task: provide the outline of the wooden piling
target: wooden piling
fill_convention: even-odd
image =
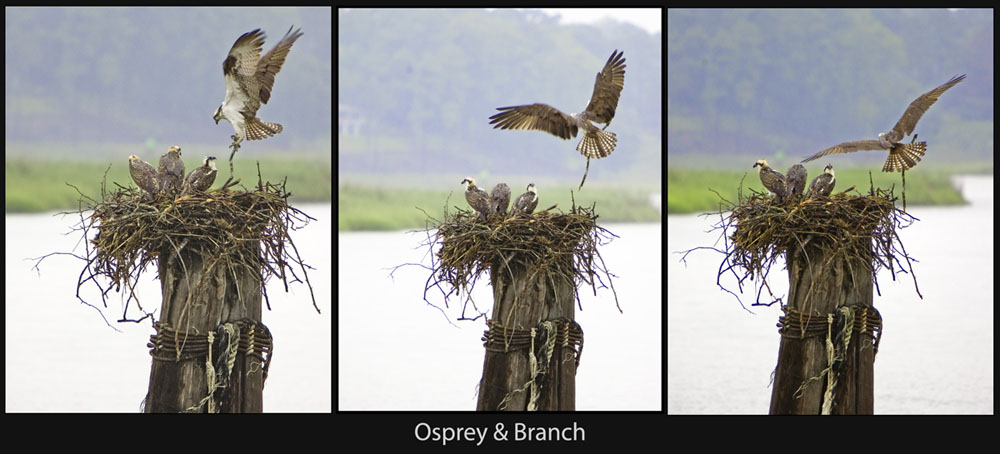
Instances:
[[[148,391],[144,409],[146,413],[163,412],[189,412],[258,413],[263,411],[262,398],[265,369],[262,352],[270,356],[270,335],[261,323],[261,295],[259,277],[248,273],[244,267],[227,268],[211,258],[192,251],[182,250],[180,257],[171,251],[162,251],[158,263],[163,299],[161,321],[157,324],[159,341],[151,345],[153,358]],[[235,362],[228,364],[225,350],[227,344],[219,341],[227,335],[221,327],[238,330],[243,347],[235,351]],[[212,348],[212,358],[208,359],[208,343]]]
[[[491,281],[494,291],[494,306],[486,338],[486,350],[477,406],[477,411],[575,411],[575,376],[579,358],[577,344],[582,351],[582,332],[574,320],[576,288],[573,284],[572,276],[564,276],[560,279],[541,279],[528,268],[496,264],[491,267]]]
[[[872,414],[874,410],[873,387],[873,367],[876,344],[873,332],[880,327],[880,319],[873,306],[873,280],[870,257],[831,258],[825,249],[793,246],[787,250],[798,250],[798,254],[788,253],[786,259],[790,285],[789,298],[782,321],[781,338],[770,407],[770,414]],[[871,242],[863,238],[860,242]]]

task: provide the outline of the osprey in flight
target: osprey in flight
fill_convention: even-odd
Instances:
[[[279,124],[261,121],[256,116],[258,109],[269,101],[275,77],[280,70],[293,44],[302,34],[299,29],[293,33],[291,27],[283,38],[269,51],[261,57],[262,48],[266,35],[259,29],[241,35],[233,45],[222,65],[226,84],[226,93],[224,101],[215,112],[213,118],[217,124],[223,118],[231,123],[235,131],[232,146],[234,155],[244,137],[250,140],[261,140],[281,132],[283,127]]]
[[[912,102],[890,132],[879,134],[877,140],[866,140],[845,142],[826,149],[801,161],[807,162],[829,154],[846,153],[865,150],[887,150],[889,155],[882,172],[904,171],[914,166],[926,152],[926,142],[919,142],[907,144],[899,143],[903,138],[913,132],[917,123],[922,116],[938,99],[947,90],[965,79],[965,74],[953,78],[944,84],[922,95]]]
[[[622,53],[616,50],[609,58],[601,71],[597,74],[591,100],[583,112],[569,115],[549,105],[538,103],[527,105],[496,108],[501,112],[489,117],[491,124],[495,124],[494,128],[507,129],[538,130],[548,132],[563,139],[569,139],[576,136],[579,129],[584,129],[584,135],[576,149],[587,158],[605,158],[614,150],[617,141],[615,133],[604,131],[613,119],[624,83],[626,65]],[[605,124],[604,129],[598,129],[592,122]]]

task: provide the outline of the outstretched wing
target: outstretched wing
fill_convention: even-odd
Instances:
[[[842,143],[823,150],[805,159],[801,162],[808,162],[827,155],[849,153],[858,151],[873,150],[884,150],[884,148],[880,145],[878,140],[862,140],[860,141],[855,141]]]
[[[585,110],[588,119],[595,122],[609,124],[615,114],[620,95],[624,85],[625,71],[625,60],[622,56],[624,51],[618,53],[617,48],[609,57],[601,72],[597,73],[592,97]]]
[[[568,115],[546,104],[537,103],[529,105],[502,107],[496,109],[501,112],[489,117],[491,124],[495,124],[494,129],[542,130],[564,139],[568,139],[576,136],[578,128],[575,120]]]
[[[256,78],[259,85],[259,98],[260,102],[266,104],[269,100],[276,75],[280,70],[292,46],[297,39],[302,36],[301,29],[292,32],[291,26],[289,30],[278,44],[261,57],[256,67]]]
[[[944,84],[920,96],[909,105],[903,115],[890,132],[886,134],[885,138],[892,142],[900,142],[907,135],[912,133],[917,123],[925,112],[934,104],[943,93],[953,86],[964,80],[967,75],[963,75],[954,77]]]
[[[258,28],[242,35],[237,39],[223,63],[223,70],[226,83],[226,96],[224,104],[234,110],[244,112],[250,119],[254,116],[260,105],[259,94],[260,86],[255,76],[257,65],[265,38],[265,34]]]

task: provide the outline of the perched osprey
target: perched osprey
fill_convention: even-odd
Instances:
[[[151,164],[141,160],[137,155],[129,155],[129,163],[130,175],[138,187],[147,192],[151,197],[155,196],[159,186],[156,177],[156,171]]]
[[[888,158],[882,169],[883,172],[904,171],[914,166],[926,152],[926,142],[919,142],[907,144],[899,143],[905,136],[911,134],[920,118],[938,99],[947,90],[965,79],[965,74],[953,78],[944,84],[922,95],[911,103],[891,131],[879,134],[877,140],[863,140],[842,143],[826,149],[801,161],[807,162],[829,154],[847,153],[865,150],[887,150],[889,154]]]
[[[192,170],[185,179],[183,185],[182,195],[197,191],[198,192],[206,191],[213,184],[217,174],[217,170],[215,164],[216,157],[212,156],[206,156],[203,161],[203,165]]]
[[[536,207],[538,202],[537,192],[533,183],[531,183],[526,188],[527,192],[517,197],[514,203],[513,213],[531,214]]]
[[[157,178],[159,190],[169,192],[181,190],[184,179],[185,168],[181,156],[181,148],[175,145],[170,147],[167,153],[161,156],[158,167]]]
[[[786,194],[788,198],[799,196],[801,196],[805,187],[807,178],[807,172],[804,166],[800,164],[794,164],[786,173]]]
[[[489,117],[491,124],[495,124],[494,128],[506,129],[539,130],[548,132],[563,139],[569,139],[576,136],[579,129],[584,129],[584,135],[576,149],[587,158],[604,158],[614,151],[617,139],[615,134],[597,128],[592,122],[605,124],[604,129],[608,127],[615,114],[620,94],[623,88],[626,64],[621,52],[616,50],[608,59],[603,69],[597,75],[591,100],[583,112],[568,115],[553,107],[542,103],[496,108],[501,112]]]
[[[757,161],[752,167],[760,167],[759,172],[759,176],[763,186],[776,196],[776,200],[780,202],[784,200],[787,194],[786,179],[781,173],[774,170],[763,159]]]
[[[483,190],[476,186],[474,178],[470,176],[461,181],[467,186],[465,196],[469,205],[478,213],[482,220],[486,220],[486,218],[491,212],[490,206],[491,206],[489,195]]]
[[[276,74],[280,71],[281,67],[293,44],[302,34],[298,29],[293,33],[291,28],[275,47],[261,57],[261,53],[266,34],[259,29],[243,34],[237,39],[223,63],[223,69],[226,86],[226,95],[224,101],[215,112],[213,118],[217,124],[220,120],[225,119],[231,123],[235,132],[232,145],[233,153],[239,148],[239,144],[245,137],[251,140],[261,140],[281,132],[283,127],[279,124],[261,121],[256,116],[258,109],[269,101]]]
[[[506,214],[509,205],[511,193],[509,187],[506,183],[498,183],[491,192],[491,212],[493,213]]]
[[[811,198],[817,196],[829,196],[834,188],[835,182],[835,175],[832,165],[828,164],[825,168],[824,173],[815,178],[810,185],[808,196]]]

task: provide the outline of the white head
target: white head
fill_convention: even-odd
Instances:
[[[834,172],[833,167],[831,164],[829,164],[825,167],[824,172],[824,173],[829,174],[832,176],[834,176]]]
[[[751,167],[756,167],[760,166],[762,170],[769,167],[765,159],[761,159],[757,161],[756,161],[754,165]]]
[[[529,183],[529,184],[526,189],[527,191],[537,195],[537,192],[534,183]]]
[[[131,155],[130,154],[129,159],[130,162],[138,161],[141,159],[137,156],[135,155]]]
[[[211,170],[217,170],[215,164],[216,157],[210,156],[206,156],[203,161],[203,165],[211,168]]]
[[[215,119],[215,121],[217,125],[222,118],[223,118],[222,111],[222,105],[220,105],[215,112],[213,116],[214,121]]]
[[[461,183],[465,184],[467,188],[476,186],[475,181],[473,177],[469,176],[464,179]]]
[[[168,153],[175,152],[180,156],[181,154],[181,147],[177,145],[176,145],[169,147],[168,152]]]

